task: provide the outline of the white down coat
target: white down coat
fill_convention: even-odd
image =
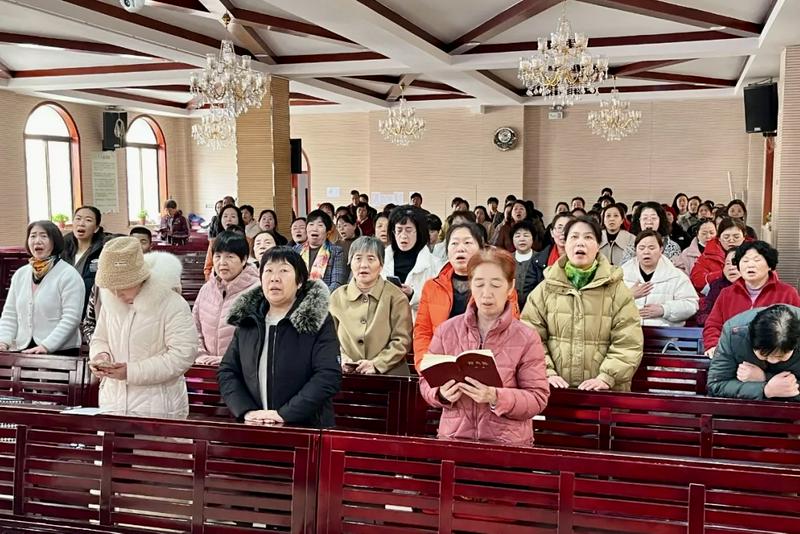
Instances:
[[[649,304],[660,304],[664,309],[664,314],[661,318],[646,319],[641,323],[645,326],[683,326],[686,320],[693,316],[698,310],[699,300],[690,280],[686,274],[674,266],[668,258],[662,255],[651,280],[653,287],[649,295],[634,300],[638,310]],[[644,283],[644,279],[641,275],[638,260],[634,258],[622,265],[625,284],[630,288],[637,282]]]
[[[90,358],[104,352],[110,354],[114,362],[127,362],[127,380],[103,379],[100,385],[99,406],[104,409],[136,416],[184,418],[188,415],[188,397],[184,374],[194,361],[198,350],[198,334],[188,305],[184,299],[152,275],[143,285],[132,305],[125,304],[107,290],[101,290],[102,306],[90,347]]]

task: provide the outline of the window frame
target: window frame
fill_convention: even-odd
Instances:
[[[27,140],[45,141],[45,152],[48,153],[50,141],[69,143],[71,188],[72,192],[72,210],[68,215],[70,219],[76,208],[83,205],[82,178],[80,143],[80,137],[76,123],[71,114],[58,103],[51,101],[43,101],[32,108],[27,117],[23,127],[23,159],[26,182],[26,210],[27,218],[30,219],[30,213],[28,213],[28,189]],[[48,107],[56,112],[64,122],[68,132],[68,136],[59,136],[35,134],[27,134],[25,131],[32,115],[43,106]],[[50,212],[49,183],[48,178],[48,212]]]
[[[158,123],[149,115],[143,114],[134,118],[128,125],[128,130],[137,120],[143,120],[152,130],[156,139],[156,144],[142,143],[125,143],[125,148],[147,148],[156,150],[157,159],[158,189],[159,193],[158,204],[160,210],[162,205],[169,197],[167,174],[167,169],[166,140],[162,129]],[[126,208],[129,223],[134,223],[138,224],[138,214],[132,214],[130,211],[130,202],[126,201]],[[129,154],[126,150],[126,179],[131,180],[127,175],[128,166],[127,161]],[[149,214],[154,220],[158,220],[158,214]],[[138,157],[141,157],[141,152],[137,151]],[[134,220],[133,216],[137,216]]]

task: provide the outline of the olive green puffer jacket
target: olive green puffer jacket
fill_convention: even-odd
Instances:
[[[631,292],[624,284],[622,270],[610,264],[602,254],[597,255],[598,266],[593,280],[581,290],[576,289],[567,278],[565,268],[567,257],[563,257],[545,271],[544,280],[530,294],[521,316],[523,322],[537,330],[545,346],[548,376],[559,375],[574,388],[587,379],[600,378],[616,391],[630,391],[632,378],[642,359],[643,339],[640,317]]]

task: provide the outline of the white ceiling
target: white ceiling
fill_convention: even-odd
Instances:
[[[381,98],[392,88],[392,83],[358,80],[352,76],[373,75],[398,77],[412,73],[419,79],[446,84],[474,99],[415,101],[415,106],[424,108],[462,105],[525,105],[542,103],[519,94],[522,87],[516,76],[518,60],[532,51],[519,48],[452,55],[368,7],[370,3],[357,0],[228,0],[236,8],[314,25],[352,40],[354,44],[287,31],[253,27],[279,60],[254,64],[256,69],[291,78],[291,90],[337,102],[339,106],[313,106],[293,108],[293,112],[376,110],[393,105]],[[131,96],[130,106],[183,116],[199,113],[183,107],[191,98],[187,92],[132,89],[137,86],[188,85],[189,69],[88,74],[55,72],[51,76],[13,77],[14,71],[139,64],[168,61],[202,66],[205,56],[217,48],[176,32],[160,32],[155,25],[140,25],[119,7],[119,0],[98,0],[116,9],[114,16],[58,0],[0,0],[0,32],[110,44],[156,56],[160,59],[132,58],[111,54],[23,48],[16,44],[0,43],[0,66],[12,71],[10,80],[0,76],[0,88],[106,104],[110,99],[83,92],[87,89],[109,89]],[[612,66],[656,60],[685,59],[684,63],[649,69],[659,73],[736,80],[736,86],[704,90],[625,93],[633,99],[689,98],[713,96],[736,97],[748,81],[778,76],[780,51],[787,45],[800,43],[800,0],[663,0],[671,3],[765,25],[762,35],[721,40],[615,46],[593,50],[608,56]],[[378,0],[384,6],[446,45],[516,4],[520,0]],[[568,0],[566,11],[574,30],[592,38],[699,32],[710,28]],[[149,2],[139,15],[218,40],[232,38],[215,13],[193,11],[163,2]],[[563,9],[562,3],[480,42],[487,45],[531,42],[552,32]],[[280,57],[325,54],[351,54],[362,52],[384,55],[385,59],[358,56],[339,61],[285,61]],[[679,80],[645,80],[632,75],[618,79],[617,86],[628,87],[685,83]],[[405,94],[438,96],[451,91],[410,86]],[[167,107],[135,101],[137,95],[176,103]],[[501,81],[485,76],[481,71],[489,71]],[[331,83],[326,77],[345,81]]]

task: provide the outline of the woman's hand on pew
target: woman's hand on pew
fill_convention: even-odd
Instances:
[[[764,370],[754,364],[747,362],[741,362],[737,369],[737,379],[742,382],[766,382],[766,376]]]
[[[607,383],[602,380],[598,378],[594,378],[583,381],[578,387],[579,390],[593,391],[602,390],[607,390],[611,388]]]
[[[365,359],[361,361],[355,369],[355,373],[362,374],[376,374],[377,372],[373,361]]]
[[[48,350],[44,347],[40,345],[21,351],[22,353],[31,354],[47,354]]]
[[[552,388],[562,388],[564,389],[569,388],[569,384],[566,380],[561,377],[557,375],[553,375],[548,377],[548,382]]]
[[[222,357],[220,356],[216,356],[208,354],[203,355],[196,358],[195,363],[199,365],[213,366],[217,366],[220,364]]]
[[[284,421],[276,410],[253,410],[246,413],[244,417],[245,424],[274,424],[283,423]]]
[[[768,398],[785,398],[794,397],[800,395],[800,389],[795,375],[790,371],[784,371],[772,377],[767,383],[764,388],[764,395]]]
[[[5,343],[0,342],[0,351],[8,351],[9,349],[9,345]]]

